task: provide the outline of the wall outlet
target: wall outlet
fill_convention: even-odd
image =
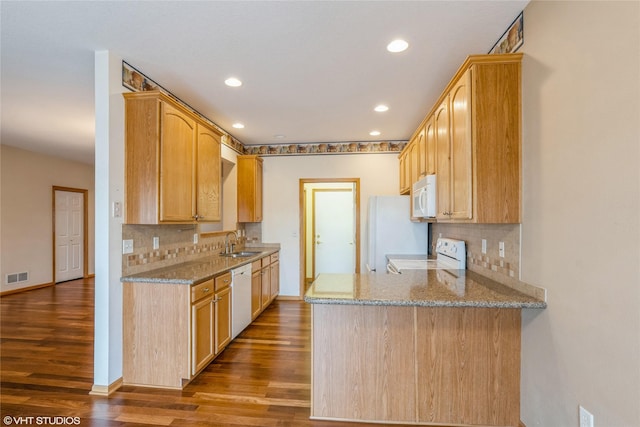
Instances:
[[[134,247],[133,239],[125,239],[127,240],[123,240],[123,254],[129,254],[133,253]]]
[[[198,235],[199,234],[195,233],[193,235],[193,244],[197,244],[198,242]]]
[[[481,242],[482,247],[481,248],[481,252],[482,254],[486,254],[487,252],[487,243],[486,239],[482,239]]]
[[[593,415],[584,408],[581,406],[579,406],[579,427],[594,427],[594,419]]]
[[[499,256],[503,258],[505,257],[505,245],[503,241],[499,242]]]
[[[155,250],[159,249],[159,237],[153,237],[153,250]]]

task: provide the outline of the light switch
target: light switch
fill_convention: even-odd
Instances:
[[[153,237],[153,250],[155,250],[159,249],[159,237]]]
[[[112,208],[112,214],[114,218],[118,218],[122,217],[122,203],[120,202],[114,202]]]

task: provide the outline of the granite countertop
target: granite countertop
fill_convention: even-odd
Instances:
[[[236,258],[214,255],[195,260],[131,275],[127,276],[121,278],[121,282],[140,282],[159,283],[192,285],[209,279],[215,276],[241,266],[252,262],[279,251],[279,246],[271,246],[267,247],[246,247],[240,250],[255,252],[259,252],[257,254],[249,257],[240,257]]]
[[[520,308],[546,308],[546,302],[532,297],[468,270],[451,270],[434,269],[430,270],[413,270],[405,271],[401,274],[373,273],[363,274],[320,274],[306,293],[304,299],[307,303],[316,304],[373,305],[406,306],[447,307]]]

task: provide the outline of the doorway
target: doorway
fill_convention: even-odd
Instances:
[[[57,283],[87,277],[88,253],[88,238],[87,231],[88,217],[87,190],[53,186],[53,193],[53,272],[53,283]]]
[[[359,273],[360,269],[360,220],[359,197],[359,178],[346,178],[342,179],[300,179],[300,211],[302,215],[300,236],[302,260],[301,271],[301,294],[302,296],[317,275],[323,273],[344,273],[348,274]]]

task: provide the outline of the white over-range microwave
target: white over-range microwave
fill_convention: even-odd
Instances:
[[[413,218],[434,218],[436,215],[436,174],[428,175],[414,183],[412,189],[412,194]]]

